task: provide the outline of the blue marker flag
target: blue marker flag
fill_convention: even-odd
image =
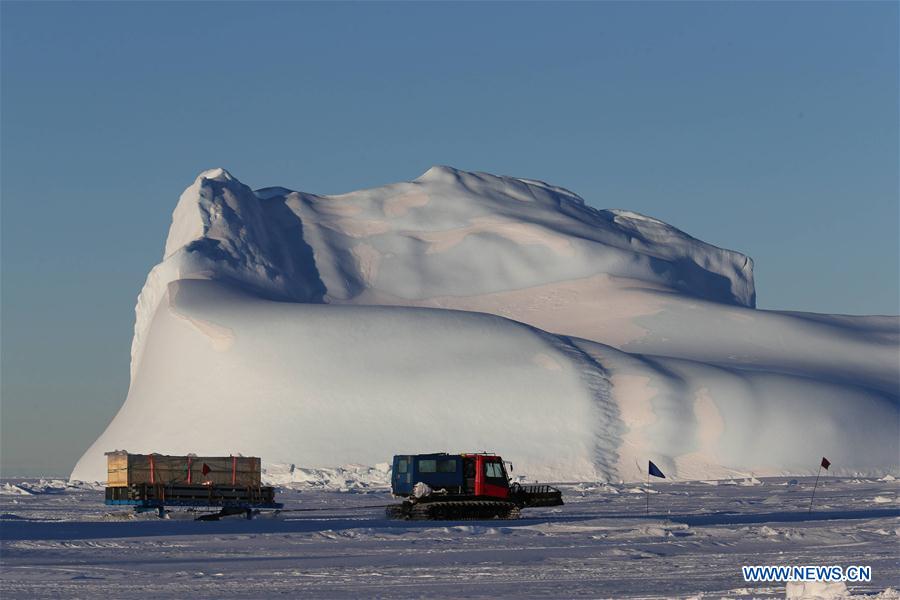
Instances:
[[[665,476],[659,468],[651,461],[649,461],[649,475],[660,478],[665,478]]]

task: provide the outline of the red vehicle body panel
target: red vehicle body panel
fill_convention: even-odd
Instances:
[[[478,454],[474,456],[476,462],[475,485],[475,495],[496,498],[501,498],[505,499],[509,497],[509,488],[505,470],[502,459],[498,456]],[[503,481],[493,478],[488,478],[486,472],[488,462],[498,464],[503,474]]]

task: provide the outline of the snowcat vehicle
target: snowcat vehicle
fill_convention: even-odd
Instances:
[[[522,508],[563,505],[561,491],[549,485],[522,485],[517,482],[510,482],[503,459],[499,456],[485,453],[463,454],[434,453],[428,454],[393,456],[392,491],[394,496],[404,498],[403,504],[387,507],[387,518],[424,520],[517,519]]]

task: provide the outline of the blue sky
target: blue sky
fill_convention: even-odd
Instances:
[[[859,314],[900,312],[898,168],[898,3],[347,3],[4,3],[0,4],[2,226],[2,474],[65,473],[116,412],[126,394],[134,302],[148,270],[159,260],[177,196],[202,169],[223,165],[251,187],[278,185],[317,193],[336,193],[414,178],[434,164],[540,179],[571,189],[599,208],[627,208],[665,220],[706,241],[747,253],[755,259],[758,302],[764,308]]]

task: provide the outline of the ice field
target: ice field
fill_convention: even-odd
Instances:
[[[195,513],[177,511],[165,519],[104,506],[102,489],[56,482],[27,482],[20,487],[7,480],[0,498],[3,564],[0,593],[5,598],[174,598],[197,597],[238,598],[287,597],[340,598],[372,597],[673,598],[785,598],[786,584],[743,582],[742,565],[869,565],[873,574],[870,583],[850,583],[837,597],[899,598],[900,505],[898,480],[821,478],[812,514],[807,514],[813,479],[742,479],[691,483],[652,482],[648,518],[644,485],[563,484],[565,507],[525,510],[518,521],[417,522],[385,520],[382,505],[393,502],[387,489],[372,480],[337,472],[325,477],[308,472],[307,482],[280,490],[285,512],[261,514],[252,520],[234,517],[215,522],[194,522]]]

